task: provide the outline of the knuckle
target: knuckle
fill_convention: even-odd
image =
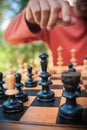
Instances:
[[[59,12],[61,8],[57,6],[54,7],[54,9],[53,7],[51,11],[54,13]]]
[[[50,10],[46,8],[44,9],[42,9],[42,13],[48,15],[50,12]]]
[[[52,22],[47,25],[50,27],[54,27],[56,24],[56,22]]]
[[[39,15],[40,15],[41,11],[39,10],[35,10],[34,13],[36,16]]]

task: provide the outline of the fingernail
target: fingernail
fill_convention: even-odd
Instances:
[[[47,28],[49,31],[51,29],[48,25]]]
[[[67,16],[64,16],[64,21],[69,21],[70,20],[70,16],[69,15],[65,15]]]

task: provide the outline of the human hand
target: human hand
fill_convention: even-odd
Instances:
[[[73,18],[72,18],[70,10],[70,6],[68,2],[64,0],[29,0],[26,10],[26,20],[31,23],[36,23],[42,28],[53,29],[55,26],[60,25],[69,26],[74,24],[75,23],[75,19]],[[59,13],[61,12],[62,14],[62,18],[59,17]]]

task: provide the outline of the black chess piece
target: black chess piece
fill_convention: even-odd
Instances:
[[[29,77],[27,81],[25,81],[25,87],[36,87],[37,85],[37,81],[32,78],[33,74],[32,73],[32,67],[30,66],[28,66],[28,72],[27,76]]]
[[[16,73],[15,75],[16,79],[15,87],[17,88],[19,92],[15,95],[15,99],[16,98],[24,102],[28,100],[28,93],[22,90],[22,88],[24,85],[25,84],[21,83],[21,77],[22,77],[20,73]]]
[[[65,91],[63,93],[63,97],[67,98],[66,99],[66,102],[62,105],[60,107],[59,114],[60,112],[60,117],[67,119],[75,120],[80,119],[81,119],[82,115],[82,110],[83,110],[81,106],[80,105],[76,103],[77,93],[76,88],[77,88],[80,81],[80,73],[78,72],[63,72],[61,78],[64,85]]]
[[[7,86],[8,88],[5,92],[5,94],[9,96],[7,100],[3,103],[2,108],[4,113],[9,113],[10,114],[20,112],[22,109],[23,111],[23,105],[22,101],[20,101],[15,98],[15,94],[19,93],[18,92],[18,91],[15,87],[15,76],[12,74],[8,74],[10,75],[7,75],[5,79],[6,79]]]
[[[4,73],[0,72],[0,100],[7,98],[7,96],[5,94],[6,89],[3,87],[3,85],[5,82],[3,79],[3,74]]]
[[[76,72],[76,69],[74,68],[72,63],[69,63],[68,66],[69,69],[68,72]],[[76,87],[77,95],[78,96],[82,95],[81,94],[80,86],[78,85],[77,89]]]
[[[70,63],[68,64],[69,70],[67,71],[72,72],[76,72],[76,69],[74,68],[72,63]]]
[[[41,58],[41,67],[42,71],[39,75],[42,79],[43,80],[39,81],[39,85],[43,86],[42,87],[42,90],[38,93],[37,97],[38,101],[48,102],[53,101],[54,101],[55,97],[54,99],[54,92],[50,91],[49,85],[53,84],[52,83],[52,81],[47,79],[51,76],[47,71],[47,61],[48,55],[46,53],[42,53],[38,56]]]

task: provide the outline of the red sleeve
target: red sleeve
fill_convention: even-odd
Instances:
[[[24,43],[28,43],[32,41],[38,40],[42,40],[46,42],[48,42],[47,32],[48,34],[47,30],[40,31],[38,34],[34,33],[31,32],[28,27],[24,17],[25,11],[24,9],[18,16],[13,19],[6,30],[4,34],[4,39],[8,42],[14,45],[16,45]]]

